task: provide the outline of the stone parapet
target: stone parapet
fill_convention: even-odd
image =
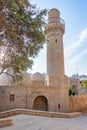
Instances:
[[[0,127],[2,127],[9,126],[13,124],[12,121],[12,119],[0,119]]]
[[[54,117],[65,118],[70,118],[74,117],[81,116],[81,113],[80,112],[68,113],[52,112],[48,111],[50,112],[43,111],[39,111],[26,109],[12,109],[14,110],[5,111],[0,113],[0,118],[4,118],[10,116],[21,114],[31,115],[40,116]]]

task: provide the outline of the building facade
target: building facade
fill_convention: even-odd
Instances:
[[[45,79],[44,76],[39,73],[36,73],[31,76],[30,76],[26,73],[24,78],[22,82],[16,85],[7,85],[7,82],[5,85],[7,86],[2,86],[4,85],[3,83],[0,87],[0,111],[3,111],[15,108],[23,108],[30,109],[47,111],[62,112],[69,112],[69,95],[68,93],[69,79],[64,73],[64,61],[63,42],[63,37],[65,30],[65,26],[64,21],[60,18],[60,14],[59,10],[55,9],[51,9],[48,13],[48,23],[45,28],[44,31],[46,39],[47,45],[47,75]]]

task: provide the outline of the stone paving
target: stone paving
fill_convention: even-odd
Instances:
[[[77,117],[71,118],[59,118],[47,117],[39,116],[25,115],[21,114],[23,115],[18,115],[10,117],[5,118],[8,119],[9,119],[9,118],[13,120],[13,125],[11,126],[0,128],[0,130],[87,130],[87,114]]]

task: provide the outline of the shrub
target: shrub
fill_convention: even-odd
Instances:
[[[75,93],[70,86],[69,91],[69,96],[73,95],[74,97]]]

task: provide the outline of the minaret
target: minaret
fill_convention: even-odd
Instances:
[[[51,83],[49,83],[50,85],[54,83],[52,83],[52,79],[53,77],[53,82],[55,78],[59,76],[64,76],[64,61],[63,46],[63,36],[65,29],[65,27],[64,20],[60,18],[60,12],[56,9],[51,9],[48,13],[48,23],[46,27],[45,28],[45,32],[47,44],[47,73],[49,77],[49,81]]]
[[[59,10],[55,9],[51,9],[48,13],[48,23],[45,28],[45,34],[47,45],[47,76],[48,74],[47,79],[47,85],[50,87],[55,87],[53,88],[57,91],[57,95],[55,95],[55,98],[59,105],[57,106],[59,106],[59,110],[57,111],[61,111],[64,112],[68,111],[68,79],[64,74],[64,60],[63,43],[63,37],[65,30],[65,25],[64,20],[60,18],[60,14]]]

